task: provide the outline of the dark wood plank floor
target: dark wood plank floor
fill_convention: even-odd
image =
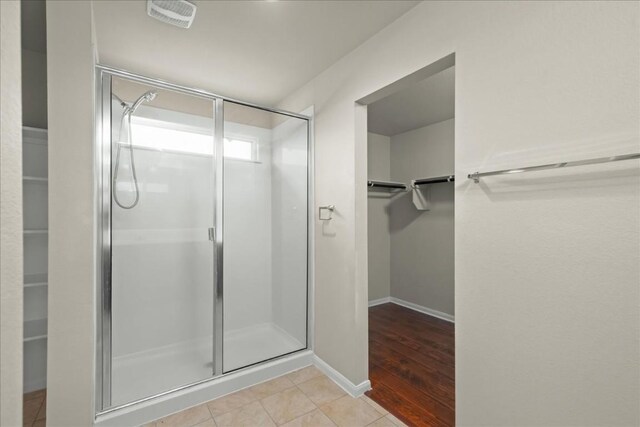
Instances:
[[[411,426],[455,426],[454,345],[454,324],[394,304],[388,303],[369,308],[369,376],[373,387],[366,394],[398,418]]]

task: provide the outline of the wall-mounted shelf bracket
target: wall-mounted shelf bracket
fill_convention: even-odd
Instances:
[[[417,210],[426,211],[430,211],[431,201],[431,186],[425,186],[421,187],[412,185],[412,201]]]
[[[383,191],[391,193],[400,192],[407,192],[407,185],[403,183],[399,182],[390,181],[372,180],[368,180],[367,183],[368,188],[373,191]]]
[[[427,178],[416,179],[411,181],[411,187],[413,190],[413,203],[417,209],[426,211],[430,210],[431,200],[431,184],[446,183],[455,181],[455,175],[445,175],[447,176],[442,176]]]

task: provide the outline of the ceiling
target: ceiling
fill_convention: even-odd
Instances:
[[[230,97],[265,105],[274,105],[319,74],[418,3],[417,1],[262,1],[256,2],[234,1],[194,1],[198,8],[192,28],[185,30],[165,24],[146,16],[146,1],[94,1],[93,6],[100,63],[173,82],[202,88]]]
[[[408,88],[395,93],[368,106],[368,132],[389,136],[395,135],[426,126],[448,119],[454,118],[455,75],[455,67],[450,67]]]

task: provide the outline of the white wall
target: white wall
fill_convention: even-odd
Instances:
[[[47,392],[47,426],[86,426],[92,424],[94,411],[94,383],[95,265],[94,157],[93,145],[94,133],[94,52],[92,38],[92,6],[90,2],[58,1],[47,3],[47,70],[48,92],[49,160],[49,287]]]
[[[452,316],[454,315],[454,185],[450,183],[441,183],[427,187],[423,186],[420,191],[430,191],[430,211],[418,211],[412,201],[412,192],[405,193],[393,199],[389,211],[391,238],[390,262],[391,266],[391,296]],[[391,137],[391,176],[393,181],[410,183],[412,179],[425,178],[452,174],[454,170],[454,120],[450,119]]]
[[[360,232],[367,210],[360,200],[367,195],[360,164],[366,160],[366,121],[355,101],[455,51],[456,55],[456,176],[464,177],[468,172],[639,151],[640,4],[631,2],[422,2],[280,104],[294,112],[314,104],[316,153],[316,204],[336,204],[338,212],[333,222],[334,235],[324,236],[321,223],[316,220],[316,353],[355,384],[367,379],[367,322],[366,237]],[[458,425],[633,425],[639,424],[640,376],[639,368],[640,186],[636,161],[484,180],[480,186],[462,178],[455,183],[456,365],[456,416]]]
[[[389,208],[397,194],[389,193],[385,191],[369,191],[368,196],[367,220],[368,228],[368,301],[391,297],[391,254],[391,239],[389,225]],[[391,180],[391,150],[389,137],[369,132],[367,135],[368,143],[367,158],[368,178],[375,180]]]
[[[0,425],[13,426],[22,425],[22,383],[23,349],[22,345],[23,331],[23,290],[22,197],[22,145],[20,31],[20,1],[2,1],[0,5],[0,137],[2,141],[0,148],[0,223],[2,224],[0,236]]]

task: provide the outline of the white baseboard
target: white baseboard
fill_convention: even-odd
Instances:
[[[390,297],[390,302],[413,310],[434,317],[453,323],[455,323],[455,319],[452,315],[422,306],[403,300],[394,297]]]
[[[391,297],[385,297],[379,299],[371,300],[368,302],[368,306],[371,307],[391,302]]]
[[[371,307],[387,303],[393,303],[419,312],[434,317],[453,323],[455,323],[454,316],[446,313],[435,310],[394,297],[386,297],[378,299],[369,301],[367,306]]]
[[[353,397],[360,397],[367,391],[371,389],[371,384],[369,380],[364,381],[358,385],[354,384],[340,373],[316,355],[314,353],[313,359],[314,365],[350,395]]]

